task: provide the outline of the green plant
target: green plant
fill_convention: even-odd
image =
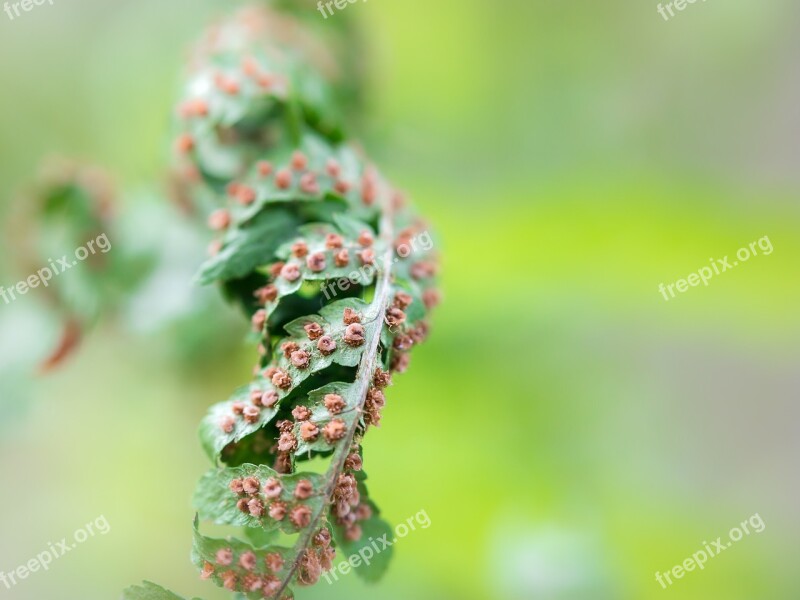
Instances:
[[[100,167],[62,158],[50,158],[44,162],[37,177],[18,192],[12,206],[10,224],[4,236],[11,253],[14,272],[36,290],[37,298],[62,322],[62,331],[58,344],[38,366],[45,373],[59,365],[75,350],[83,336],[103,314],[111,311],[142,282],[151,266],[151,257],[122,246],[110,254],[112,242],[116,245],[120,237],[119,222],[120,199],[110,175]],[[76,249],[86,252],[76,260]],[[102,249],[95,246],[98,241],[103,243]]]
[[[181,102],[176,147],[195,202],[209,211],[209,226],[219,234],[198,277],[203,284],[218,283],[228,299],[238,304],[250,318],[259,353],[252,382],[236,390],[231,398],[212,407],[200,428],[202,445],[215,467],[200,480],[194,499],[198,517],[195,523],[193,560],[204,578],[246,598],[292,598],[291,585],[313,585],[331,565],[337,550],[347,558],[391,530],[368,493],[361,445],[367,429],[379,423],[392,373],[406,370],[410,349],[428,336],[427,313],[438,301],[435,252],[426,224],[412,212],[405,200],[356,149],[347,144],[342,107],[347,105],[335,81],[309,66],[289,40],[262,39],[273,13],[250,9],[217,26],[194,54],[186,96]],[[244,528],[245,540],[208,538],[200,532],[200,520]],[[178,598],[152,583],[126,590],[126,600]],[[378,580],[389,562],[389,549],[356,572],[371,581]]]

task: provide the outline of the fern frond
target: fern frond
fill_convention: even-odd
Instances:
[[[414,214],[402,196],[359,151],[347,142],[332,80],[297,59],[291,47],[257,37],[205,52],[203,64],[196,64],[183,101],[176,145],[185,167],[201,176],[211,227],[219,234],[197,278],[202,284],[216,283],[250,318],[260,354],[251,381],[211,409],[199,428],[202,445],[215,466],[198,483],[193,560],[204,578],[248,598],[292,598],[291,586],[314,584],[331,565],[337,550],[350,557],[373,539],[392,531],[368,494],[363,469],[363,440],[368,428],[379,425],[391,373],[406,370],[410,348],[426,339],[428,311],[439,301],[436,285],[437,259],[426,223]],[[208,538],[200,533],[199,520],[244,527],[246,540]],[[377,562],[356,572],[375,581],[387,566],[390,550]]]

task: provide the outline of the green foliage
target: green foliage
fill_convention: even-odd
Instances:
[[[204,264],[198,276],[201,283],[210,283],[214,281],[242,278],[260,265],[264,255],[273,255],[283,240],[301,223],[297,217],[285,209],[277,208],[273,210],[265,211],[244,226],[233,231],[226,237],[224,248]]]
[[[291,475],[282,475],[264,465],[245,464],[240,467],[217,469],[209,472],[199,483],[193,500],[200,519],[213,521],[218,524],[252,527],[257,527],[269,532],[281,530],[285,533],[296,533],[300,529],[289,519],[276,520],[265,514],[258,517],[242,512],[237,506],[237,501],[242,498],[248,499],[257,498],[264,500],[262,493],[248,494],[238,494],[231,491],[231,482],[248,478],[254,478],[262,485],[270,479],[280,482],[280,493],[269,499],[273,502],[282,502],[296,506],[304,506],[315,511],[320,511],[323,500],[320,495],[313,495],[308,498],[300,499],[294,495],[300,481],[308,482],[316,489],[320,489],[323,483],[322,475],[299,473]]]
[[[183,598],[153,583],[145,581],[141,586],[131,586],[124,591],[122,600],[184,600]]]
[[[50,159],[43,164],[40,175],[20,193],[13,207],[15,227],[9,229],[6,240],[11,248],[16,275],[22,279],[36,278],[37,293],[50,310],[58,314],[63,332],[57,346],[40,366],[45,371],[58,366],[76,348],[83,335],[101,315],[117,308],[128,294],[139,286],[154,266],[155,253],[151,251],[136,251],[123,245],[117,246],[120,236],[119,221],[113,217],[120,207],[120,200],[109,173],[97,167],[63,159]]]
[[[196,197],[198,206],[212,197],[209,223],[219,236],[197,278],[204,284],[215,283],[250,317],[260,347],[252,381],[210,409],[200,426],[201,444],[216,467],[201,479],[194,497],[196,512],[193,560],[204,578],[246,597],[293,598],[291,587],[315,584],[332,565],[338,549],[346,558],[358,554],[374,539],[392,535],[368,493],[362,468],[362,441],[368,429],[379,424],[391,372],[405,371],[409,350],[427,336],[426,316],[438,298],[435,288],[436,257],[431,244],[416,244],[416,238],[427,234],[426,224],[410,211],[403,197],[360,152],[342,142],[344,134],[335,86],[314,67],[300,61],[277,42],[265,49],[262,39],[243,37],[230,47],[211,44],[198,49],[182,106],[177,143],[183,172],[199,174],[206,185]],[[199,520],[243,528],[247,540],[207,538],[200,533]],[[355,572],[368,581],[377,581],[390,564],[390,547]]]
[[[204,536],[200,533],[196,520],[195,525],[192,552],[192,561],[208,578],[221,587],[237,588],[244,597],[253,599],[264,598],[265,584],[276,591],[282,578],[288,578],[293,567],[294,549],[290,548],[275,546],[257,550],[247,543],[236,539],[217,539]],[[244,592],[241,584],[245,581],[257,581],[261,583],[260,587],[250,593]],[[295,596],[288,590],[277,595],[282,600],[289,600]],[[245,554],[255,558],[251,566],[241,559]],[[209,565],[219,565],[221,561],[225,564],[223,569],[210,570]],[[230,558],[221,558],[224,554]],[[243,566],[243,561],[248,567]],[[226,581],[231,583],[226,586]]]

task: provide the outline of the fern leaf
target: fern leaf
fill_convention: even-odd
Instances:
[[[195,175],[195,203],[208,207],[210,227],[218,234],[197,279],[204,284],[217,284],[251,321],[260,352],[252,380],[209,410],[200,427],[201,444],[215,466],[199,482],[194,501],[198,516],[195,523],[193,560],[204,578],[247,598],[293,598],[293,586],[313,585],[332,564],[337,551],[347,559],[375,539],[391,536],[392,529],[368,494],[362,469],[364,436],[370,427],[379,426],[391,373],[406,370],[410,348],[426,339],[428,313],[438,300],[436,256],[426,223],[413,213],[402,196],[345,137],[335,80],[297,59],[297,54],[272,38],[264,40],[249,30],[246,35],[198,48],[180,113],[176,145],[184,173]],[[209,538],[200,533],[200,520],[243,527],[246,540]],[[375,582],[389,566],[390,548],[356,573]]]

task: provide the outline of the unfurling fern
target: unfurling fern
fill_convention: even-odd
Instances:
[[[230,399],[212,407],[200,428],[201,444],[216,466],[200,480],[195,496],[196,512],[193,559],[203,578],[247,598],[292,598],[291,586],[315,584],[337,554],[344,560],[391,531],[366,489],[362,444],[367,428],[378,425],[392,373],[406,370],[410,349],[428,336],[427,313],[437,302],[435,256],[426,224],[412,213],[403,198],[360,153],[344,143],[344,130],[335,110],[338,88],[301,61],[291,48],[257,35],[264,13],[256,9],[215,28],[213,51],[200,52],[180,108],[181,118],[177,146],[185,167],[203,184],[195,190],[198,203],[216,201],[208,223],[219,234],[199,275],[201,283],[219,283],[227,297],[248,312],[260,354],[252,382],[236,390]],[[244,527],[246,540],[209,538],[200,533],[199,521]],[[151,583],[125,591],[127,600],[178,598]],[[379,578],[388,563],[390,550],[386,550],[369,566],[356,571],[370,581]],[[247,29],[247,36],[236,35],[236,27]]]
[[[69,159],[52,157],[43,162],[38,176],[17,193],[10,212],[9,225],[3,233],[16,273],[27,278],[28,285],[39,288],[37,294],[49,312],[54,313],[63,324],[59,343],[39,365],[42,372],[47,372],[62,364],[76,348],[86,331],[92,327],[102,314],[112,311],[122,298],[130,294],[142,280],[147,271],[147,258],[122,246],[110,254],[112,240],[116,246],[119,236],[117,213],[120,207],[120,200],[111,176],[103,168]],[[58,277],[69,269],[69,274]]]

